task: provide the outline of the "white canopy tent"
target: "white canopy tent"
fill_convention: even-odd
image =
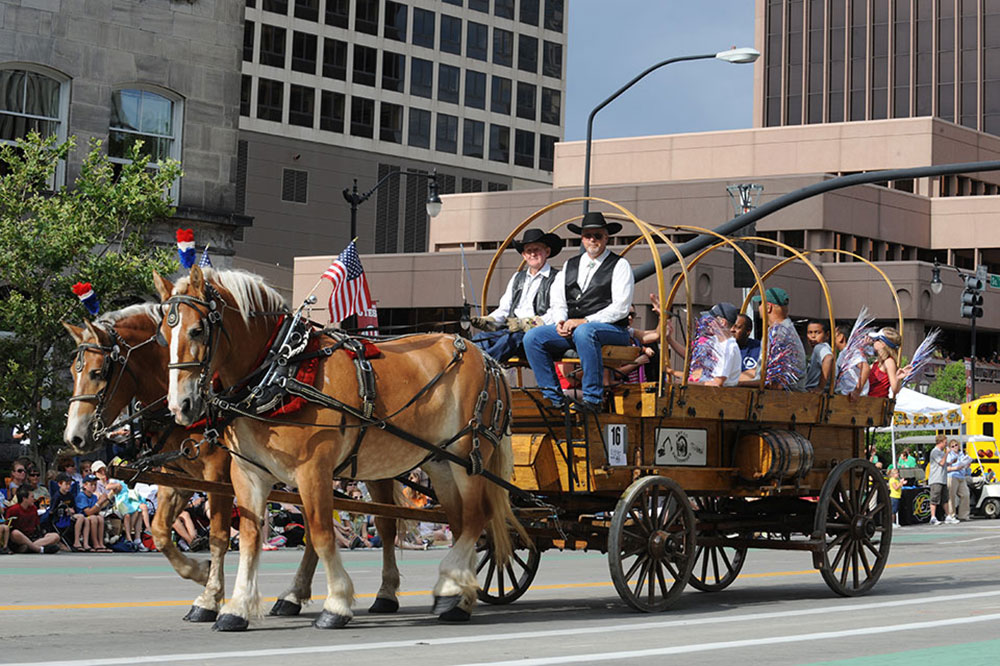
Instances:
[[[959,430],[962,425],[961,405],[935,398],[907,388],[902,388],[896,398],[894,413],[891,425],[887,428],[879,428],[878,432],[890,432],[892,445],[892,465],[896,464],[896,434],[900,432],[908,432],[924,430]]]

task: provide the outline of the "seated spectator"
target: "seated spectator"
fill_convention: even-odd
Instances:
[[[76,511],[76,493],[72,492],[73,480],[64,472],[58,472],[55,481],[55,492],[52,497],[48,518],[48,522],[51,526],[63,539],[68,541],[69,535],[69,528],[73,527],[73,538],[72,551],[81,550],[81,532],[85,523],[85,517]]]
[[[32,465],[28,467],[27,478],[27,483],[32,489],[32,496],[36,504],[40,510],[44,510],[50,505],[51,499],[51,494],[46,485],[40,482],[40,471]]]
[[[13,554],[8,545],[9,543],[10,529],[3,511],[0,511],[0,555],[5,554]]]
[[[88,475],[83,478],[82,489],[75,499],[77,514],[83,517],[83,525],[82,537],[77,539],[75,546],[79,549],[89,552],[112,552],[104,544],[105,519],[101,512],[110,505],[111,501],[107,494],[96,495],[97,477],[93,475]]]
[[[32,498],[30,488],[22,484],[15,493],[17,503],[6,510],[5,516],[10,525],[10,546],[13,551],[19,553],[31,552],[38,553],[54,553],[59,551],[59,535],[54,532],[46,533],[42,531],[36,505]]]
[[[91,466],[98,479],[97,491],[98,495],[105,494],[112,498],[114,511],[122,518],[123,529],[126,540],[130,541],[135,545],[135,549],[141,552],[147,552],[148,548],[142,543],[141,532],[138,528],[141,519],[146,531],[151,531],[148,505],[138,497],[137,493],[130,491],[126,483],[120,480],[108,478],[107,467],[103,461],[97,460]]]
[[[9,507],[17,504],[16,493],[16,489],[27,481],[27,472],[30,464],[30,460],[24,457],[20,457],[14,460],[11,470],[11,476],[6,486],[5,493],[6,499],[5,506]]]
[[[82,480],[82,474],[77,470],[75,460],[70,457],[63,457],[58,459],[57,466],[57,470],[68,475],[74,483],[74,492],[79,492],[79,488]]]

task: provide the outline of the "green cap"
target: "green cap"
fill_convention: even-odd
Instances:
[[[768,302],[776,305],[783,306],[787,305],[789,301],[788,293],[783,289],[779,287],[770,287],[765,290],[766,297]],[[759,294],[752,298],[753,303],[758,303],[762,300]]]

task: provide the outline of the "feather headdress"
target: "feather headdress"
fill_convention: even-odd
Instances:
[[[78,282],[71,287],[73,292],[83,304],[92,316],[97,316],[100,308],[100,302],[90,283],[88,282]]]
[[[842,394],[849,394],[854,391],[860,378],[855,369],[859,363],[867,360],[867,348],[869,344],[868,336],[873,330],[869,325],[875,320],[870,314],[866,306],[863,306],[849,336],[844,349],[840,351],[837,360],[837,377],[836,392]]]
[[[177,229],[176,234],[178,256],[181,264],[184,269],[189,269],[195,264],[196,254],[193,229]]]
[[[904,386],[915,384],[921,377],[926,370],[929,363],[937,350],[937,340],[941,333],[940,329],[935,328],[930,331],[915,351],[912,359],[909,365],[911,369],[908,375],[904,378],[902,382]]]
[[[704,312],[698,318],[694,335],[691,342],[692,346],[691,363],[689,381],[693,381],[692,376],[697,376],[695,371],[700,370],[700,381],[706,381],[715,376],[716,369],[723,358],[722,343],[730,335],[727,330],[710,312]]]
[[[777,326],[768,328],[768,353],[767,366],[765,372],[765,385],[770,388],[782,388],[788,390],[799,381],[805,361],[801,354],[801,343],[798,339],[798,335],[792,327]]]

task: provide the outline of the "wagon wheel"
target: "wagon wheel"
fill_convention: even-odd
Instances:
[[[662,611],[670,605],[682,591],[690,576],[694,565],[696,540],[694,515],[689,498],[676,482],[660,476],[647,476],[632,483],[617,503],[608,537],[609,566],[613,583],[621,598],[631,607],[644,612]]]
[[[723,590],[736,580],[744,564],[747,551],[746,547],[739,548],[728,546],[705,546],[698,544],[695,549],[694,566],[687,583],[703,592],[714,592]],[[720,514],[722,499],[715,497],[696,497],[695,501],[699,513]],[[699,540],[702,535],[711,537],[726,536],[714,529],[698,532]]]
[[[513,550],[511,557],[502,568],[496,561],[493,540],[486,533],[480,538],[476,548],[478,555],[476,570],[479,587],[477,594],[479,599],[486,603],[497,605],[509,604],[523,595],[528,589],[538,570],[541,554],[538,548],[533,544],[529,547],[520,535],[513,531],[511,535]]]
[[[850,459],[842,462],[835,467],[823,485],[816,512],[813,537],[823,540],[822,552],[816,553],[816,563],[827,585],[835,592],[843,596],[856,596],[868,592],[879,579],[887,562],[892,536],[892,514],[888,488],[878,469],[870,462],[860,459]]]

